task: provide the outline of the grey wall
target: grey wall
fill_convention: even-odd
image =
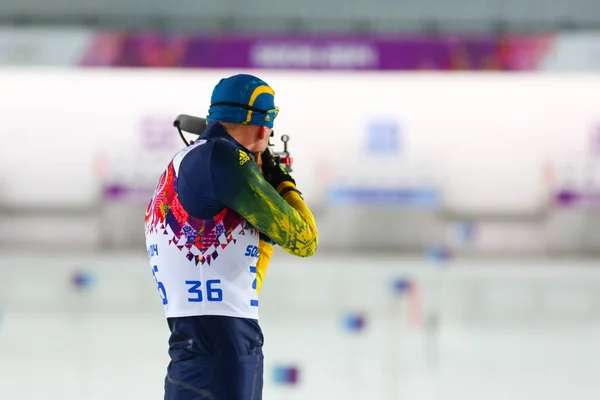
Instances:
[[[590,27],[600,27],[600,0],[573,0],[569,2],[534,0],[369,0],[319,0],[289,1],[257,0],[250,2],[238,0],[179,0],[175,1],[141,0],[3,0],[0,4],[0,23],[79,23],[106,26],[122,26],[135,27],[158,26],[178,29],[264,31],[330,31],[335,32],[366,31],[393,32],[438,29],[444,31],[488,31],[504,26],[510,29],[527,31],[554,29],[567,26]]]

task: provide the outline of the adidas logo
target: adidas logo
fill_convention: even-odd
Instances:
[[[245,164],[246,162],[250,160],[250,157],[244,152],[240,150],[239,153],[239,162],[240,166]]]

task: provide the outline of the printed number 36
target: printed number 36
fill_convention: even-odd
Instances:
[[[214,302],[219,302],[223,301],[223,294],[222,290],[214,285],[221,284],[221,280],[206,280],[206,293],[207,301]],[[203,302],[203,293],[201,289],[202,283],[201,281],[186,281],[185,283],[191,286],[187,291],[195,297],[189,297],[188,300],[190,302]]]

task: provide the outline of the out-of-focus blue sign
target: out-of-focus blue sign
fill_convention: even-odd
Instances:
[[[373,120],[368,124],[367,131],[367,147],[369,152],[377,154],[398,154],[401,150],[401,137],[400,126],[396,121],[390,120]]]

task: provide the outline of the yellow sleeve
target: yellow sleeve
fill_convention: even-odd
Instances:
[[[314,216],[300,195],[295,191],[288,191],[281,197],[299,214],[301,218],[306,224],[301,234],[305,237],[305,242],[312,243],[313,248],[312,253],[316,250],[318,233]],[[277,192],[281,193],[288,188],[294,189],[296,188],[294,184],[290,182],[283,182],[277,187]]]
[[[261,290],[263,281],[265,277],[274,249],[272,245],[266,241],[260,240],[258,249],[259,255],[257,263],[257,274],[256,278],[257,282],[256,289],[258,295]]]

